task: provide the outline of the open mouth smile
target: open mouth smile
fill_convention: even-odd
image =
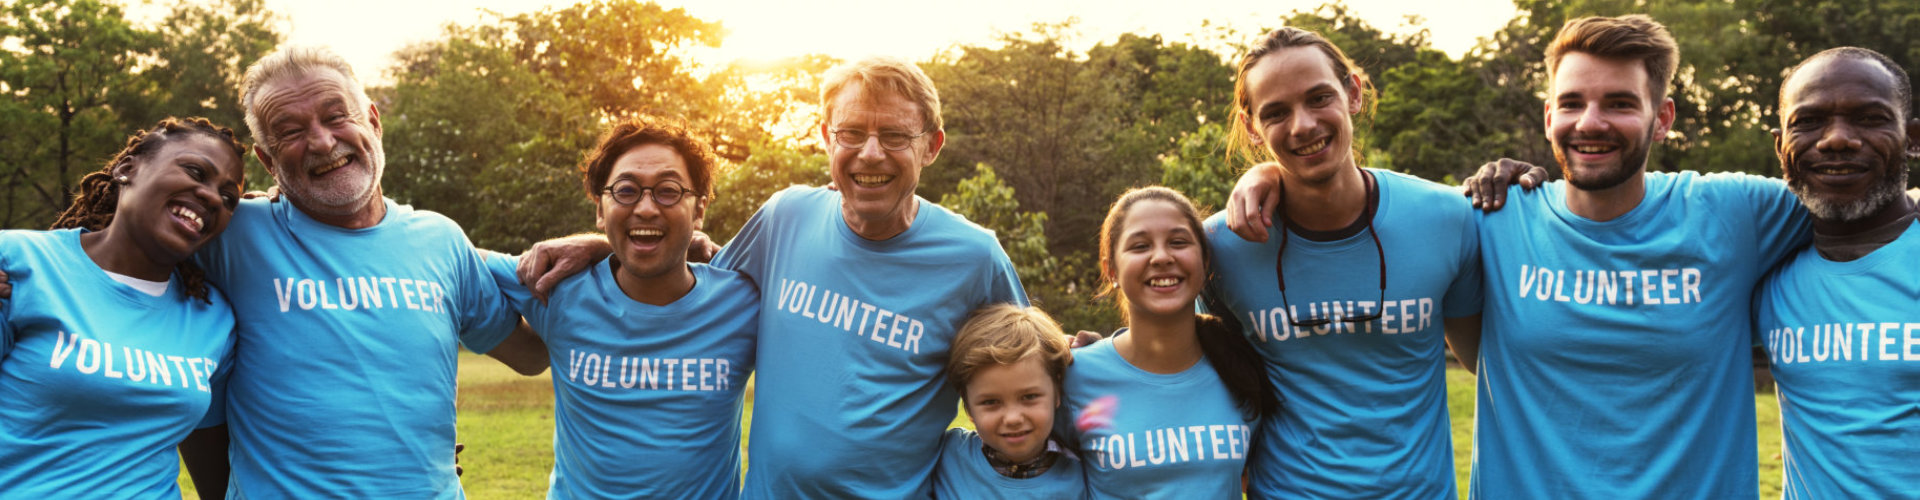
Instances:
[[[1332,137],[1329,136],[1302,147],[1290,150],[1291,153],[1297,156],[1310,156],[1321,152],[1327,148],[1331,143]]]

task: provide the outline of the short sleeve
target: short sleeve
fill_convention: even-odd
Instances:
[[[519,257],[496,252],[481,250],[485,265],[504,299],[516,312],[525,318],[534,329],[536,334],[543,337],[550,330],[545,312],[548,308],[532,295],[531,290],[520,281],[517,272]]]
[[[774,194],[747,220],[731,240],[727,242],[711,263],[715,267],[739,272],[747,275],[756,283],[765,283],[767,259],[763,253],[772,245],[769,240],[772,236],[769,219],[773,218],[781,201],[794,187]]]
[[[454,268],[457,274],[454,278],[459,285],[459,296],[455,299],[460,309],[456,311],[459,341],[474,353],[484,353],[491,350],[506,338],[518,324],[519,316],[509,304],[486,264],[483,251],[472,247],[465,237],[461,235],[456,246],[450,250],[455,253],[456,264]]]
[[[232,363],[235,358],[232,341],[230,341],[228,348],[210,378],[211,401],[204,416],[194,428],[203,429],[218,426],[225,424],[225,403],[227,383],[232,369]]]
[[[0,360],[6,359],[10,353],[13,345],[15,334],[11,322],[11,310],[13,302],[11,296],[4,298],[0,298]],[[11,266],[12,261],[11,256],[6,252],[14,249],[13,245],[0,245],[0,270],[4,270],[8,275],[8,279],[12,282],[17,282],[23,275]],[[7,231],[0,231],[0,235],[5,235]]]
[[[1718,209],[1727,214],[1752,214],[1748,216],[1729,215],[1729,220],[1746,221],[1755,225],[1753,229],[1758,260],[1755,264],[1763,271],[1770,269],[1811,242],[1811,225],[1810,214],[1782,180],[1737,173],[1718,173],[1705,175],[1705,179],[1729,185],[1714,192],[1736,194],[1718,199]]]
[[[988,279],[988,304],[1005,303],[1011,303],[1024,307],[1029,305],[1029,301],[1024,289],[1009,257],[996,243],[992,248],[993,258],[993,264]]]
[[[1484,273],[1480,254],[1478,230],[1481,218],[1472,213],[1473,209],[1469,204],[1461,203],[1468,212],[1463,214],[1463,218],[1458,269],[1444,297],[1443,316],[1450,318],[1468,317],[1481,314],[1484,300],[1484,292],[1482,281]]]

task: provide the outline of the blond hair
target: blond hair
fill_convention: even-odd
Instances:
[[[1041,309],[1002,303],[983,307],[975,311],[957,333],[952,345],[947,365],[948,381],[965,401],[966,388],[980,369],[990,366],[1009,366],[1038,355],[1057,392],[1062,389],[1066,367],[1071,363],[1071,354],[1065,335],[1057,322]]]
[[[350,104],[355,108],[362,108],[370,103],[363,85],[357,80],[351,67],[343,57],[325,46],[288,46],[269,54],[257,61],[247,69],[243,82],[241,99],[246,125],[250,130],[256,145],[271,147],[256,107],[259,91],[269,83],[294,76],[305,75],[320,69],[332,69],[344,77],[352,95],[358,101]]]
[[[922,132],[943,130],[940,99],[932,81],[918,66],[900,59],[888,57],[874,57],[837,66],[827,71],[822,78],[820,101],[826,121],[831,122],[835,97],[851,83],[858,83],[865,97],[875,96],[879,92],[889,92],[906,98],[920,107],[923,124]]]

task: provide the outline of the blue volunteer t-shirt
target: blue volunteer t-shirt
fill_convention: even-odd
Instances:
[[[714,266],[743,272],[763,289],[754,413],[779,417],[754,420],[744,496],[750,498],[919,498],[928,496],[941,433],[954,418],[959,396],[945,384],[944,368],[953,335],[971,311],[991,303],[1027,303],[1011,262],[990,232],[937,205],[917,197],[918,213],[907,231],[884,241],[869,241],[852,232],[843,218],[840,193],[822,188],[793,187],[776,194],[751,218],[714,261]]]
[[[739,494],[742,401],[754,361],[760,297],[754,285],[741,274],[700,264],[688,264],[697,284],[688,294],[664,307],[641,303],[626,297],[614,279],[613,259],[601,260],[586,273],[559,283],[545,304],[532,297],[515,274],[517,259],[495,255],[488,262],[496,282],[545,343],[552,362],[555,399],[554,463],[548,499],[646,498],[731,498]]]
[[[1755,313],[1759,341],[1767,347],[1778,392],[1784,439],[1784,498],[1920,498],[1920,266],[1920,224],[1910,224],[1897,240],[1858,259],[1846,262],[1829,261],[1808,247],[1770,276],[1756,294]]]
[[[505,338],[517,322],[482,260],[456,224],[445,217],[385,200],[388,212],[377,226],[349,230],[314,221],[287,202],[244,200],[226,232],[195,255],[213,283],[230,296],[238,322],[234,374],[227,385],[225,418],[231,439],[232,497],[460,498],[463,494],[454,470],[456,366],[459,345],[484,353]]]
[[[1088,497],[1082,463],[1072,453],[1060,453],[1051,467],[1039,476],[1028,478],[1009,478],[995,471],[984,455],[983,442],[973,430],[962,428],[951,428],[946,431],[940,442],[940,457],[933,479],[933,498],[939,499],[1068,500]]]
[[[1566,183],[1552,182],[1531,191],[1511,187],[1506,208],[1483,215],[1480,236],[1487,286],[1477,392],[1477,421],[1470,493],[1473,498],[1756,498],[1757,458],[1751,372],[1751,296],[1763,273],[1809,239],[1807,215],[1782,182],[1747,174],[1646,173],[1644,200],[1612,221],[1595,221],[1573,214],[1565,204]]]
[[[208,289],[210,303],[187,296],[182,279],[175,275],[163,296],[153,297],[110,278],[81,248],[78,229],[48,231],[0,231],[0,269],[9,274],[14,299],[0,302],[0,476],[0,496],[15,498],[178,498],[179,459],[175,448],[194,428],[205,427],[214,388],[224,380],[232,357],[234,318],[225,298],[216,290]]]
[[[1289,289],[1283,302],[1274,265],[1281,249],[1278,235],[1263,244],[1246,241],[1228,230],[1223,213],[1208,219],[1206,227],[1215,258],[1213,293],[1244,328],[1247,338],[1266,362],[1264,368],[1284,408],[1262,424],[1262,441],[1254,448],[1249,489],[1262,496],[1293,498],[1450,498],[1457,495],[1446,392],[1444,319],[1480,314],[1482,297],[1477,220],[1467,199],[1451,188],[1395,172],[1368,168],[1378,187],[1378,203],[1369,229],[1334,241],[1314,241],[1288,230],[1284,265]],[[1376,313],[1382,318],[1359,324],[1336,321],[1322,327],[1294,327],[1291,319],[1333,318]],[[1383,301],[1379,280],[1381,255],[1385,254],[1387,286]]]
[[[1241,474],[1245,467],[1256,422],[1244,416],[1209,361],[1204,358],[1186,370],[1173,374],[1157,374],[1139,369],[1118,355],[1111,338],[1074,350],[1074,360],[1066,374],[1064,414],[1055,419],[1056,434],[1062,435],[1080,456],[1087,474],[1088,491],[1093,497],[1145,499],[1241,498]],[[1077,424],[1090,421],[1101,422],[1082,431]]]

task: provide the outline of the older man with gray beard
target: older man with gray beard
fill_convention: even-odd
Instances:
[[[1812,214],[1814,244],[1791,258],[1764,281],[1754,297],[1757,339],[1768,351],[1778,391],[1784,433],[1784,498],[1920,498],[1920,415],[1914,412],[1920,397],[1920,307],[1920,239],[1914,206],[1902,193],[1907,179],[1906,160],[1920,145],[1920,123],[1912,118],[1911,82],[1903,69],[1883,55],[1867,49],[1844,47],[1817,53],[1792,69],[1780,95],[1781,128],[1775,132],[1775,144],[1788,184]]]
[[[264,57],[247,71],[242,97],[257,156],[279,184],[283,199],[242,201],[227,232],[195,255],[213,284],[228,293],[237,317],[237,348],[231,377],[223,391],[229,446],[188,447],[189,461],[231,459],[231,497],[302,498],[463,498],[454,468],[455,378],[459,345],[481,353],[500,346],[539,342],[517,320],[466,237],[452,220],[382,198],[379,182],[385,166],[380,115],[342,57],[324,48],[291,46]],[[545,357],[506,357],[501,360],[525,374],[546,370]],[[201,484],[202,494],[217,493],[219,484]]]

